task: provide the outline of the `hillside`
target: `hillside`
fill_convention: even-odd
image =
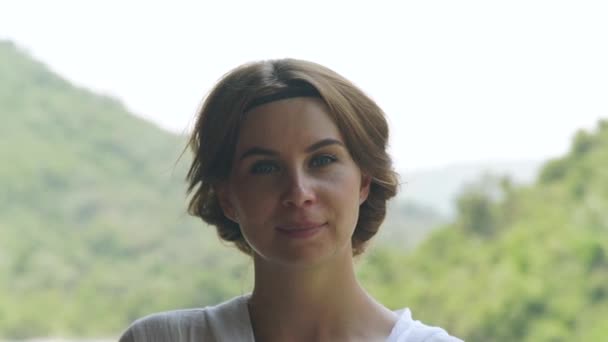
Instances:
[[[0,337],[65,336],[95,336],[113,334],[137,317],[155,310],[212,303],[240,292],[245,285],[237,279],[247,272],[245,260],[217,243],[214,231],[187,216],[184,209],[184,188],[185,162],[176,162],[186,141],[132,115],[118,101],[72,86],[8,42],[0,42],[0,108],[2,120],[0,127],[0,222]]]
[[[458,200],[458,212],[454,223],[435,234],[409,256],[387,250],[379,250],[368,258],[362,276],[385,281],[375,284],[373,290],[384,302],[410,306],[420,319],[441,324],[457,335],[469,341],[520,341],[524,342],[563,341],[605,341],[608,334],[608,165],[608,121],[601,121],[594,132],[579,131],[567,156],[545,163],[536,184],[523,187],[514,186],[507,180],[483,180],[468,189]]]

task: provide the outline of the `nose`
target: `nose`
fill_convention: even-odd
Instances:
[[[306,207],[315,203],[317,199],[316,194],[313,188],[313,181],[309,175],[301,171],[296,172],[292,172],[288,175],[285,176],[285,186],[282,197],[282,205],[289,207]]]

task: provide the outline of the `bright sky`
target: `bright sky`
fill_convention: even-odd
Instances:
[[[593,127],[599,118],[608,116],[608,1],[511,0],[507,1],[293,1],[59,1],[0,1],[0,38],[11,39],[63,76],[80,85],[120,98],[130,110],[176,132],[187,131],[201,98],[222,74],[241,63],[253,60],[284,57],[310,59],[334,69],[356,83],[375,99],[387,112],[392,128],[392,151],[398,169],[404,171],[466,161],[545,159],[565,153],[576,129]]]

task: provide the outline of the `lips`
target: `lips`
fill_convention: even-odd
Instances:
[[[286,231],[290,231],[307,230],[318,228],[324,225],[325,223],[326,222],[321,223],[307,222],[294,222],[296,223],[291,223],[278,226],[277,227],[278,230]]]
[[[277,231],[288,237],[293,238],[306,238],[315,235],[325,227],[327,223],[325,222],[321,223],[307,222],[296,222],[278,226],[276,227]]]

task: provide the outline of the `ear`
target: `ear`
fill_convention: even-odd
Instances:
[[[219,183],[214,186],[214,190],[216,194],[219,204],[225,216],[236,223],[238,223],[238,215],[236,215],[236,211],[230,197],[228,184],[224,183]]]
[[[362,175],[360,191],[360,201],[359,199],[360,205],[363,204],[368,197],[370,190],[372,177],[366,174]]]

